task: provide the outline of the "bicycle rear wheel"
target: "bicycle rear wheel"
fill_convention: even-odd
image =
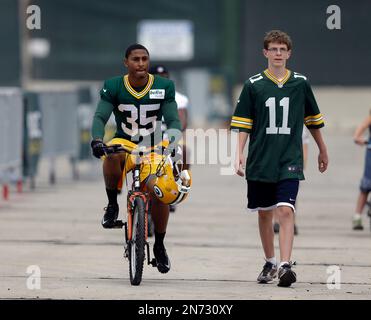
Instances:
[[[141,283],[143,271],[143,267],[145,256],[145,205],[143,199],[139,197],[135,198],[135,204],[133,212],[132,225],[132,237],[129,243],[128,250],[129,248],[129,267],[130,281],[132,285],[138,285]]]

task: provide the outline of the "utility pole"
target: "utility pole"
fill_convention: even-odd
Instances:
[[[27,88],[31,80],[32,76],[32,58],[28,51],[29,35],[29,31],[26,25],[27,13],[27,9],[30,4],[30,0],[18,0],[19,14],[18,13],[19,29],[20,53],[21,64],[20,73],[20,82],[23,89]]]

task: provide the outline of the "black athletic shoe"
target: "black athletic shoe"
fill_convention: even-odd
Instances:
[[[257,279],[258,283],[268,283],[273,281],[273,280],[277,275],[277,266],[267,261],[263,267],[263,269],[259,275]]]
[[[159,245],[157,245],[155,244],[153,248],[154,255],[156,260],[157,268],[160,273],[166,273],[170,270],[171,266],[170,261],[165,248],[163,244]]]
[[[286,263],[279,268],[278,273],[278,277],[279,281],[278,286],[283,287],[289,287],[292,283],[296,282],[296,274],[295,272],[291,270],[293,263],[289,262],[291,263]]]
[[[103,228],[113,228],[115,225],[116,221],[118,217],[119,211],[119,206],[117,205],[111,205],[109,204],[108,206],[104,208],[105,212],[101,223],[102,223]]]

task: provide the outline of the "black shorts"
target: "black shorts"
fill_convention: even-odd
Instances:
[[[299,185],[299,180],[295,179],[286,179],[288,180],[283,180],[276,183],[270,183],[255,181],[247,181],[247,189],[248,207],[251,211],[264,210],[270,210],[275,208],[279,206],[288,206],[292,208],[295,213],[295,206],[296,198],[298,193]]]

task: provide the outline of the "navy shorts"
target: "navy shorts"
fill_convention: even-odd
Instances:
[[[271,210],[279,206],[288,206],[292,208],[295,213],[295,206],[296,198],[298,193],[299,185],[299,180],[295,179],[286,179],[288,180],[283,180],[276,183],[271,183],[256,181],[247,181],[247,189],[248,207],[251,211],[264,210]]]
[[[364,176],[361,180],[360,187],[361,192],[368,193],[371,191],[371,180],[368,178]]]

